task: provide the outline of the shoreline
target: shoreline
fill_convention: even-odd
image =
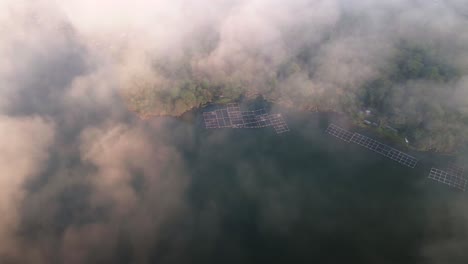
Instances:
[[[389,143],[394,146],[404,148],[411,151],[427,154],[432,154],[450,157],[454,157],[460,152],[458,150],[447,152],[433,150],[419,149],[402,143],[402,141],[398,141],[390,137],[384,133],[376,130],[382,127],[379,126],[375,128],[363,124],[362,120],[358,120],[351,118],[345,113],[331,109],[319,109],[319,107],[306,107],[299,108],[293,106],[289,103],[280,99],[278,100],[267,99],[260,94],[250,94],[239,100],[241,101],[252,101],[261,97],[261,100],[271,104],[275,104],[288,110],[306,113],[317,113],[338,115],[342,118],[357,131],[363,131]],[[192,107],[179,114],[163,113],[157,113],[141,114],[131,109],[127,104],[127,109],[134,114],[141,120],[147,121],[153,118],[166,117],[181,119],[185,115],[191,112],[200,110],[211,105],[224,105],[233,102],[240,101],[238,100],[227,100],[224,98],[225,102],[216,102],[216,100],[195,106]]]

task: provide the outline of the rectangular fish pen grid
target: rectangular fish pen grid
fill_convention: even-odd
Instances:
[[[272,126],[272,124],[268,114],[264,113],[265,114],[261,114],[256,117],[258,126],[261,127],[267,127]]]
[[[235,111],[239,112],[240,111],[240,107],[238,103],[230,103],[226,105],[228,111],[237,112]]]
[[[290,131],[283,117],[279,114],[268,114],[265,109],[259,109],[251,111],[240,111],[240,106],[236,103],[231,103],[225,108],[203,113],[206,128],[263,128],[272,126],[277,134],[278,134]]]
[[[365,136],[358,133],[354,133],[350,141],[365,147],[371,150],[402,164],[411,168],[415,167],[418,161],[413,157],[407,154],[388,146],[370,138]]]
[[[242,115],[239,105],[235,103],[232,103],[227,105],[227,114],[230,119],[232,127],[233,128],[243,128],[245,124]]]
[[[276,133],[279,134],[284,133],[290,131],[284,119],[281,114],[273,114],[268,116],[272,125],[275,130]]]
[[[219,128],[219,123],[218,125],[217,118],[215,112],[204,112],[203,115],[204,120],[205,124],[205,127],[210,129]]]
[[[204,120],[206,129],[207,128],[227,128],[232,126],[230,119],[228,116],[227,111],[224,109],[219,109],[221,110],[217,110],[210,112],[204,112],[203,115]]]
[[[347,142],[349,142],[351,139],[353,135],[354,134],[340,127],[333,124],[330,124],[326,130],[327,133]]]
[[[453,164],[450,164],[446,170],[447,172],[448,173],[457,177],[461,177],[463,176],[464,168],[459,167]]]
[[[218,109],[220,110],[216,110],[215,112],[217,119],[217,123],[218,121],[219,128],[225,128],[230,127],[232,126],[231,121],[228,115],[228,112],[224,109]]]
[[[261,128],[271,126],[271,124],[266,117],[266,111],[263,109],[257,109],[259,110],[249,111],[244,111],[240,113],[242,113],[242,117],[244,121],[244,127],[247,128]]]
[[[428,178],[442,183],[461,190],[465,191],[467,180],[462,176],[457,176],[447,173],[449,172],[444,171],[434,168],[432,168],[429,174]]]

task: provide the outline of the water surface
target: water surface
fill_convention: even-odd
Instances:
[[[178,220],[169,227],[165,245],[168,252],[175,247],[182,252],[177,262],[205,263],[427,263],[434,258],[432,246],[452,242],[458,227],[458,215],[449,215],[455,202],[465,199],[462,193],[430,181],[426,179],[432,160],[423,160],[416,168],[411,169],[355,144],[347,143],[323,132],[330,122],[346,123],[333,115],[318,113],[290,112],[274,109],[283,112],[292,132],[277,135],[272,128],[256,129],[228,129],[206,130],[202,125],[200,112],[194,112],[187,118],[195,120],[195,124],[174,121],[174,126],[187,126],[194,130],[191,141],[178,144],[188,162],[191,184],[186,196],[187,201],[193,214],[187,219]],[[454,262],[467,260],[463,251],[455,249],[441,259],[450,259]],[[164,249],[159,248],[156,259],[165,259]]]

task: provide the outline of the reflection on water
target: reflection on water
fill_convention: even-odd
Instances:
[[[463,194],[440,186],[427,180],[428,167],[423,165],[412,169],[399,164],[354,144],[347,144],[323,132],[331,121],[332,115],[313,113],[284,113],[291,131],[280,135],[269,129],[230,129],[208,130],[195,124],[193,142],[179,145],[188,161],[192,182],[186,197],[193,213],[185,219],[178,220],[170,227],[165,245],[169,248],[175,247],[182,253],[178,261],[196,263],[376,263],[424,263],[431,254],[426,252],[436,243],[450,243],[459,220],[448,215],[454,203],[464,198]],[[192,113],[192,118],[200,123],[200,113]],[[180,122],[174,121],[175,128]]]

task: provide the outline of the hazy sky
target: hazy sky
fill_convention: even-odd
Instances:
[[[463,77],[451,84],[456,92],[445,96],[460,110],[468,114],[468,3],[463,0],[381,0],[223,0],[219,1],[195,0],[132,0],[54,0],[0,0],[0,150],[0,263],[85,263],[90,256],[98,262],[111,254],[121,230],[129,234],[136,250],[134,263],[144,263],[154,240],[165,222],[188,210],[182,196],[190,182],[190,172],[186,171],[184,161],[174,144],[174,140],[191,142],[190,130],[172,133],[163,120],[154,120],[148,123],[137,119],[123,107],[118,93],[124,89],[132,89],[135,82],[148,83],[169,90],[171,81],[180,77],[156,70],[155,64],[162,64],[173,70],[189,66],[198,76],[220,82],[236,80],[261,90],[267,88],[268,80],[282,64],[305,52],[309,55],[308,67],[281,83],[278,89],[319,95],[339,89],[354,89],[376,76],[394,54],[396,46],[402,39],[432,48],[436,55],[458,68]],[[61,224],[57,216],[65,192],[73,199],[81,196],[86,208],[83,215],[73,213]],[[134,174],[141,175],[146,187],[142,191],[134,186]],[[408,85],[430,87],[439,85],[414,82]],[[446,244],[427,254],[444,252]]]

